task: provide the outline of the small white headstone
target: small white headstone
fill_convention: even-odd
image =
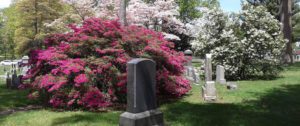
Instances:
[[[186,78],[194,83],[200,83],[200,80],[199,73],[197,73],[197,72],[193,66],[185,66],[186,72],[185,70],[185,74]]]
[[[205,101],[215,101],[217,98],[217,92],[215,86],[215,82],[213,81],[207,81],[203,87],[202,88],[202,93],[204,94],[202,94]]]
[[[236,90],[238,87],[237,83],[235,82],[227,82],[227,89],[230,90]]]
[[[221,84],[226,84],[225,74],[225,70],[223,66],[219,65],[217,65],[216,72],[216,82],[220,83]]]

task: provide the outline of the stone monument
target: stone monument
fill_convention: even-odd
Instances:
[[[200,75],[195,69],[192,64],[192,59],[187,58],[190,57],[192,57],[193,52],[191,50],[187,50],[185,51],[184,52],[185,56],[188,61],[185,65],[185,71],[186,69],[185,74],[186,78],[191,81],[195,83],[200,83],[200,77],[199,77]]]
[[[192,59],[191,59],[189,60],[187,59],[190,59],[187,57],[191,57],[192,58],[193,54],[194,53],[190,50],[186,50],[185,49],[184,54],[186,58],[188,61],[187,63],[186,66],[192,66]]]
[[[126,112],[122,113],[120,117],[119,124],[121,126],[163,126],[164,124],[163,117],[163,113],[157,109],[156,92],[156,65],[154,61],[148,59],[144,59],[138,58],[139,59],[134,59],[128,62],[127,65],[127,107]]]
[[[16,70],[15,69],[12,76],[11,85],[12,90],[13,89],[17,89],[19,87],[20,83],[20,78],[17,74]]]
[[[27,72],[30,68],[28,65],[29,61],[29,57],[27,56],[23,56],[22,59],[21,63],[22,65],[21,75],[26,76]]]
[[[29,60],[29,57],[27,56],[23,56],[22,58],[22,62],[21,60],[22,64],[28,64]]]
[[[212,66],[211,61],[212,63],[211,59],[212,55],[210,54],[206,54],[205,63],[205,81],[212,81]]]
[[[12,80],[10,75],[8,71],[6,77],[6,82],[7,88],[11,88],[11,84]]]
[[[205,84],[206,85],[202,86],[202,95],[205,101],[215,101],[217,99],[217,95],[215,94],[217,94],[215,86],[215,82],[213,81],[212,80],[212,71],[211,56],[212,58],[211,54],[206,54],[205,65]]]
[[[216,72],[216,82],[220,83],[221,84],[226,84],[225,73],[225,68],[223,66],[219,65],[217,65]]]
[[[216,94],[217,94],[215,86],[215,82],[213,81],[206,81],[205,84],[206,85],[202,87],[202,93],[204,94],[202,94],[205,101],[215,101],[217,98]]]

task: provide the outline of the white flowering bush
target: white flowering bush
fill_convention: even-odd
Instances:
[[[226,29],[226,24],[228,20],[228,18],[225,13],[218,9],[214,9],[205,11],[203,17],[195,20],[192,27],[188,30],[192,33],[189,34],[194,34],[194,38],[195,36],[197,39],[191,42],[191,44],[197,56],[198,55],[203,56],[208,52],[214,48],[219,46],[220,44],[221,46],[221,40],[220,42],[221,34],[223,29]]]
[[[197,39],[191,42],[192,47],[196,55],[203,56],[207,53],[211,53],[213,56],[213,65],[221,65],[225,66],[227,78],[232,80],[241,79],[253,79],[253,77],[272,77],[277,76],[280,70],[281,70],[279,62],[280,56],[285,44],[280,28],[280,23],[262,6],[253,6],[246,3],[243,6],[243,10],[238,14],[229,18],[221,10],[213,9],[208,11],[202,18],[198,19],[199,24],[196,31],[198,31]]]

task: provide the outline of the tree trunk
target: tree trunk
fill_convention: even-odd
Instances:
[[[281,13],[280,11],[281,16],[281,20],[282,24],[283,24],[282,29],[284,36],[284,38],[288,40],[288,42],[286,44],[285,50],[284,50],[282,59],[285,64],[289,63],[293,63],[293,55],[292,38],[292,32],[291,19],[292,1],[293,0],[281,0]]]
[[[120,4],[119,15],[119,19],[122,26],[126,26],[127,25],[126,14],[126,0],[120,0]]]

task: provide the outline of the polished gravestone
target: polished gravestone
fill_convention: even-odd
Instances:
[[[156,65],[154,61],[147,59],[133,59],[127,63],[127,74],[128,72],[127,79],[127,107],[126,112],[121,114],[120,119],[119,125],[122,126],[164,126],[163,120],[163,116],[162,112],[157,109],[156,94]]]

